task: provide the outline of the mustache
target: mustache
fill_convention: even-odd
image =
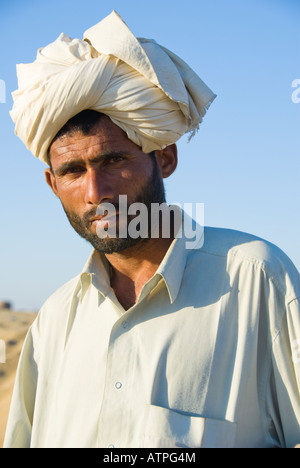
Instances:
[[[85,213],[82,218],[83,223],[88,224],[91,220],[93,218],[96,216],[97,216],[97,211],[101,205],[101,204],[98,206],[93,208]],[[114,203],[110,202],[110,205],[112,205],[116,211],[117,214],[119,211],[119,203]]]

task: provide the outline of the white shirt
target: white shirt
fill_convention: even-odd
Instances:
[[[206,228],[204,247],[186,251],[183,238],[174,241],[156,273],[143,288],[136,304],[127,311],[122,308],[110,286],[107,263],[96,251],[91,256],[82,274],[61,288],[46,302],[28,333],[20,360],[6,433],[4,447],[162,447],[290,447],[300,442],[300,315],[299,311],[300,277],[290,260],[275,246],[250,235],[230,230]]]

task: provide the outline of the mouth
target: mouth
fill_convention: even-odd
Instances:
[[[97,215],[92,217],[89,221],[91,225],[96,227],[96,231],[98,229],[106,230],[110,227],[116,225],[119,216],[117,214],[111,215],[105,214],[101,216]]]

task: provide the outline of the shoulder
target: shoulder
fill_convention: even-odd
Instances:
[[[80,275],[77,275],[77,276],[73,278],[69,281],[56,290],[45,302],[42,308],[43,309],[55,306],[58,305],[68,305],[72,299],[73,296],[76,290],[80,280]]]
[[[48,307],[57,304],[57,303],[68,302],[70,301],[70,299],[74,293],[80,280],[81,275],[77,275],[69,281],[58,288],[45,302],[43,306],[44,307]]]
[[[275,283],[279,290],[286,293],[292,297],[300,296],[300,276],[298,271],[290,259],[280,248],[268,241],[251,234],[235,230],[219,228],[206,227],[204,231],[204,243],[202,248],[198,250],[198,255],[205,256],[219,257],[221,262],[226,263],[228,269],[233,263],[242,267],[258,271],[262,271]]]
[[[38,364],[43,354],[43,359],[54,359],[54,356],[62,350],[64,345],[65,335],[69,319],[73,299],[75,298],[79,283],[80,275],[78,275],[55,291],[45,302],[42,306],[35,321],[34,322],[31,327],[31,333],[33,341],[34,353],[34,358]]]
[[[76,295],[77,290],[80,283],[80,275],[78,275],[72,279],[56,290],[45,302],[42,306],[39,312],[38,316],[37,325],[41,328],[47,328],[52,323],[61,324],[65,323],[68,317],[71,305],[73,300]]]

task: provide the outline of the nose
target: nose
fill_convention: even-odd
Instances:
[[[90,168],[86,173],[85,184],[85,200],[86,204],[98,205],[113,198],[113,192],[110,186],[109,182],[106,177],[94,168]]]

